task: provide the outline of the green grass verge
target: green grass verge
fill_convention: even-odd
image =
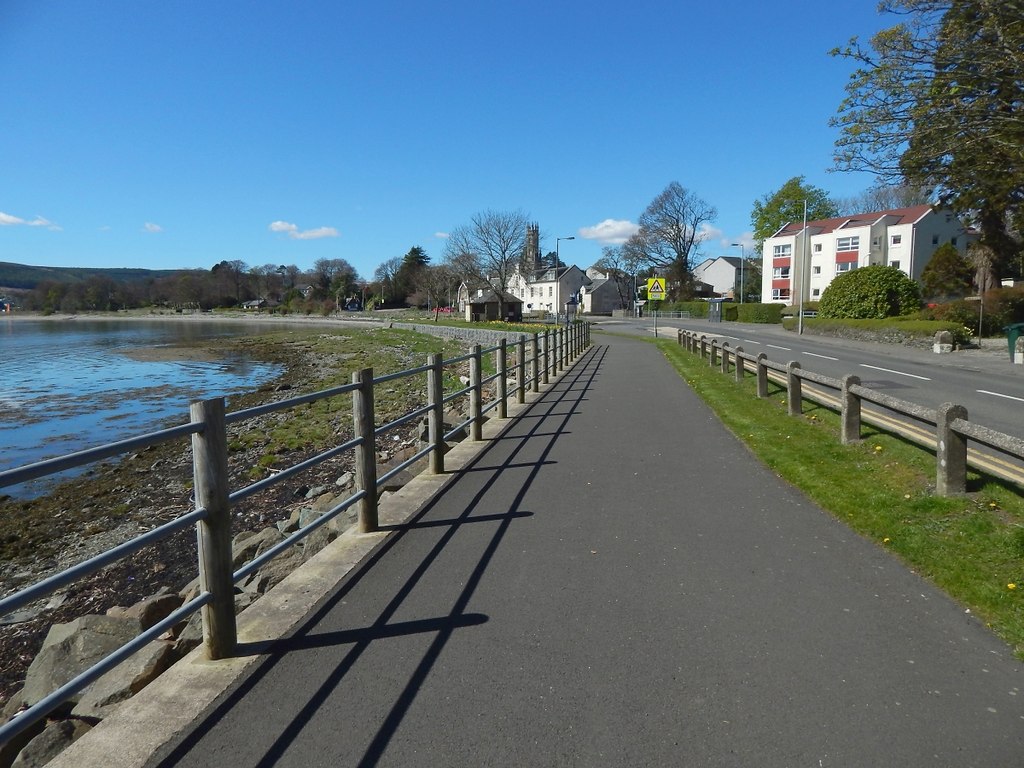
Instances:
[[[935,496],[935,454],[865,425],[863,442],[848,447],[839,443],[839,415],[805,400],[802,417],[788,416],[784,390],[770,383],[768,401],[756,399],[756,379],[750,374],[741,384],[670,340],[655,341],[686,382],[714,410],[725,425],[771,469],[849,527],[900,557],[912,569],[930,580],[984,621],[1024,659],[1024,498],[1021,488],[972,472],[966,497],[942,498]]]

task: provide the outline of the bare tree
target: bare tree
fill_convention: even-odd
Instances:
[[[667,271],[669,278],[678,286],[670,290],[674,298],[689,297],[693,291],[692,263],[699,250],[699,246],[708,237],[705,226],[717,217],[716,209],[676,182],[671,182],[648,206],[640,217],[638,232],[631,237],[623,247],[626,258]]]
[[[906,184],[900,184],[892,185],[881,183],[873,186],[862,193],[853,197],[837,201],[837,205],[840,215],[851,215],[869,212],[894,210],[933,203],[931,192],[928,188]]]
[[[636,297],[632,295],[635,284],[635,276],[641,264],[629,259],[624,249],[620,246],[605,246],[602,250],[602,256],[593,266],[608,274],[609,278],[614,282],[619,298],[621,307],[626,308],[632,306],[632,302]]]
[[[473,215],[470,224],[460,226],[451,232],[445,246],[444,257],[447,264],[466,282],[480,286],[486,285],[494,292],[498,300],[500,317],[505,317],[505,294],[511,278],[517,267],[521,265],[525,253],[527,226],[531,219],[521,210],[506,212],[488,210]]]
[[[428,266],[419,272],[417,289],[425,294],[432,307],[450,306],[453,296],[457,290],[459,281],[458,275],[446,264]]]

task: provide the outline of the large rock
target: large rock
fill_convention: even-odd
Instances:
[[[164,672],[176,658],[172,642],[156,641],[145,646],[105,675],[81,692],[78,703],[71,712],[75,716],[101,719],[107,716],[116,705],[134,695]]]
[[[46,764],[92,728],[90,724],[81,720],[72,719],[56,721],[48,723],[44,730],[26,745],[11,764],[11,768],[40,768]]]
[[[139,622],[140,628],[143,632],[166,618],[183,604],[182,598],[165,587],[160,592],[137,603],[129,608],[113,607],[107,611],[107,615],[117,617],[135,620]]]
[[[265,528],[260,531],[242,538],[241,534],[236,539],[232,552],[232,565],[235,570],[282,541],[286,537],[276,528]]]
[[[79,618],[67,624],[56,624],[51,627],[41,649],[27,671],[25,685],[21,695],[26,704],[33,705],[140,634],[139,620],[133,619],[91,615]],[[79,696],[75,695],[71,701],[77,703]]]

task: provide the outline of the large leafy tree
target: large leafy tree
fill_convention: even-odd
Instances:
[[[921,276],[923,293],[926,298],[943,301],[966,296],[971,290],[975,268],[967,258],[951,243],[945,243],[937,249],[923,270]]]
[[[468,283],[479,286],[487,285],[497,295],[500,317],[505,317],[504,296],[515,269],[521,265],[525,256],[527,228],[530,218],[522,210],[508,211],[487,210],[473,215],[469,224],[459,226],[450,233],[445,245],[444,258],[447,264]]]
[[[819,316],[823,318],[881,319],[889,317],[911,314],[919,310],[921,305],[919,285],[896,267],[874,265],[852,270],[836,277],[823,292],[819,305]]]
[[[623,246],[623,256],[626,260],[653,267],[665,272],[669,276],[670,294],[672,299],[689,298],[693,295],[693,262],[702,242],[708,238],[707,226],[717,217],[717,210],[677,182],[671,182],[648,206],[638,220],[639,229]]]
[[[797,176],[788,180],[776,191],[766,194],[754,202],[751,215],[751,222],[756,252],[760,252],[764,240],[769,237],[789,222],[803,220],[805,201],[807,206],[807,220],[829,219],[838,215],[838,207],[825,190],[806,183],[804,176]]]
[[[1020,246],[1013,234],[1014,220],[1020,221],[1024,206],[1024,100],[1021,95],[1024,76],[1024,0],[884,0],[880,10],[903,16],[905,20],[873,36],[866,47],[854,38],[847,47],[832,52],[855,61],[858,66],[847,85],[847,94],[833,123],[840,128],[835,157],[837,169],[870,171],[891,182],[904,181],[932,189],[937,202],[978,223],[983,241],[993,252],[996,272],[1008,271]]]

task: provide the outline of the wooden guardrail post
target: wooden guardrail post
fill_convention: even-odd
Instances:
[[[677,346],[683,346],[683,338],[684,332],[681,328],[677,332]]]
[[[526,338],[525,334],[521,334],[517,342],[517,371],[516,378],[517,382],[516,393],[516,400],[517,404],[523,404],[525,400],[526,374]]]
[[[530,346],[530,369],[531,391],[536,394],[539,390],[540,380],[540,356],[538,338],[540,334],[532,334],[529,344]]]
[[[707,339],[706,335],[701,335],[700,340],[700,355],[702,360],[706,357],[707,353]]]
[[[794,416],[799,416],[802,412],[802,382],[796,372],[801,368],[800,363],[796,361],[789,361],[786,366],[787,378],[787,406],[789,415]]]
[[[721,370],[721,374],[727,374],[729,366],[729,342],[723,342],[722,347]]]
[[[482,440],[482,374],[481,345],[477,344],[472,347],[472,355],[470,359],[470,390],[469,394],[470,406],[470,440],[475,441]]]
[[[352,383],[358,385],[352,392],[352,405],[354,436],[362,439],[355,451],[355,489],[364,491],[365,495],[357,504],[358,531],[362,533],[368,533],[378,530],[378,507],[374,403],[373,368],[365,368],[352,373]]]
[[[847,445],[856,443],[861,440],[861,399],[851,391],[851,387],[861,384],[859,377],[854,375],[845,375],[841,381],[840,397],[841,409],[841,443]]]
[[[757,386],[757,398],[764,399],[768,397],[768,369],[766,363],[767,357],[766,353],[758,353],[756,364]]]
[[[735,373],[735,380],[738,384],[743,381],[744,375],[745,362],[742,356],[743,354],[743,349],[741,346],[737,346],[734,353]]]
[[[717,339],[712,339],[710,343],[710,350],[709,367],[715,368],[718,364],[718,352]]]
[[[211,593],[212,601],[201,608],[204,647],[208,658],[216,660],[231,656],[237,647],[232,559],[232,544],[228,475],[228,456],[224,398],[190,403],[190,421],[203,424],[202,430],[192,435],[194,485],[196,507],[206,509],[207,516],[197,524],[200,591]]]
[[[496,355],[497,381],[498,419],[507,419],[507,401],[508,397],[507,386],[507,344],[505,338],[500,338]]]
[[[545,386],[549,384],[551,349],[551,337],[549,329],[545,329],[543,333],[542,375],[542,382]]]
[[[968,420],[968,412],[964,406],[946,402],[940,405],[936,411],[936,461],[937,469],[936,490],[939,496],[963,495],[966,491],[967,459],[967,439],[952,429],[952,422],[956,419]]]
[[[428,402],[430,409],[428,416],[428,439],[432,449],[429,455],[429,470],[431,474],[444,474],[444,456],[445,452],[443,420],[443,357],[441,353],[430,355],[428,362],[430,368],[427,373]]]

